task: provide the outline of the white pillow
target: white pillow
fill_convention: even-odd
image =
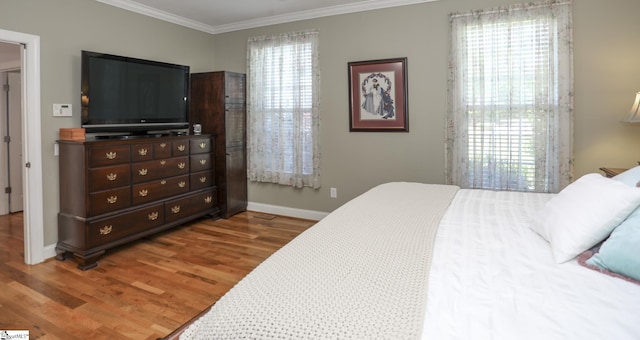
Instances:
[[[550,243],[554,260],[558,263],[566,262],[606,238],[616,226],[620,224],[640,203],[640,188],[631,187],[619,181],[613,180],[595,173],[585,175],[569,185],[545,204],[544,209],[535,215],[530,227]]]
[[[640,181],[640,166],[636,166],[623,172],[613,177],[613,179],[620,181],[626,184],[626,185],[634,187],[637,186]]]

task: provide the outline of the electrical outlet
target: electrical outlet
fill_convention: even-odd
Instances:
[[[330,197],[333,198],[337,198],[337,188],[332,188],[334,187],[330,188]]]

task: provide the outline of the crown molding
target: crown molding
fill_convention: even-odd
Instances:
[[[440,0],[371,0],[354,3],[292,13],[239,22],[230,24],[215,26],[208,25],[189,19],[128,0],[96,0],[96,1],[137,13],[193,29],[212,34],[216,34],[259,27],[290,22],[317,18],[350,13],[379,9],[438,1]]]
[[[151,7],[128,0],[96,0],[96,1],[133,12],[183,26],[208,33],[215,34],[214,27],[189,19]]]
[[[280,15],[245,21],[226,25],[222,25],[214,27],[216,33],[222,33],[259,27],[290,22],[312,19],[317,18],[359,12],[394,7],[437,1],[439,0],[370,0],[356,3],[335,6]]]

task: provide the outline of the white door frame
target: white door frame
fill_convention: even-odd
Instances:
[[[24,256],[26,264],[36,264],[44,261],[44,239],[43,206],[42,159],[41,145],[40,96],[40,37],[33,35],[0,29],[0,41],[4,42],[21,44],[26,47],[21,49],[22,91],[22,107],[23,159],[26,164],[23,168],[24,204]]]

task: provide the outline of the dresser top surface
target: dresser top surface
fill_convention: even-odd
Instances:
[[[57,143],[64,144],[77,144],[90,145],[97,144],[101,145],[138,144],[144,144],[162,141],[167,141],[191,139],[209,138],[212,136],[208,134],[203,134],[201,135],[177,135],[173,136],[157,135],[131,136],[121,136],[105,138],[101,138],[89,137],[84,140],[79,141],[63,140],[57,140]]]

